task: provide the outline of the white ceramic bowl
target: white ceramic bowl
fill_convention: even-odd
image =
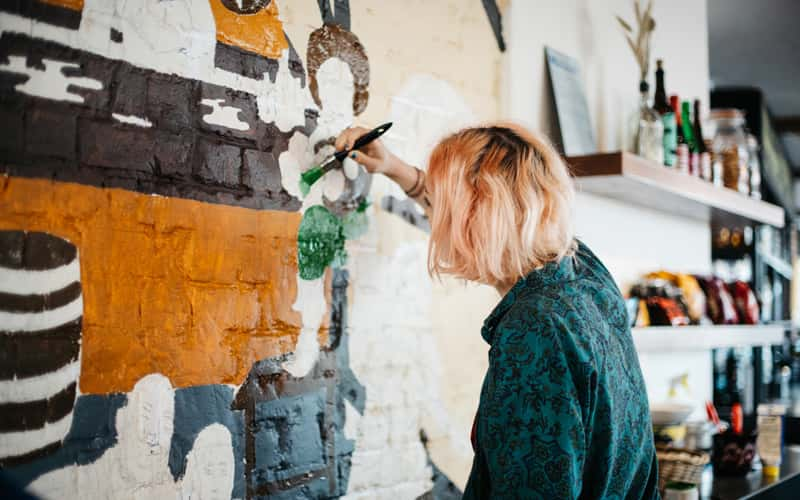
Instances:
[[[657,403],[650,406],[650,411],[653,424],[661,426],[666,425],[678,425],[683,423],[694,410],[694,406],[690,405],[675,403]]]

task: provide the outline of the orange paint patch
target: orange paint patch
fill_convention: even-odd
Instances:
[[[42,3],[53,5],[70,9],[77,11],[82,11],[84,3],[84,0],[38,0]]]
[[[79,247],[84,304],[82,358],[80,389],[82,393],[129,392],[140,377],[157,372],[169,377],[175,387],[217,383],[241,384],[254,361],[293,351],[301,326],[301,315],[291,308],[296,296],[297,263],[296,236],[301,217],[299,213],[253,210],[45,180],[0,177],[0,228],[45,231],[69,240]],[[327,340],[327,320],[320,332],[320,343]],[[326,286],[326,298],[330,304],[330,286]]]
[[[283,50],[287,49],[289,45],[283,30],[281,21],[278,16],[278,9],[275,0],[271,1],[267,7],[254,14],[238,14],[225,7],[220,0],[209,0],[216,25],[217,41],[232,46],[270,58],[276,59],[280,57]]]

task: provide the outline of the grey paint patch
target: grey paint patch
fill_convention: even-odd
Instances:
[[[498,44],[499,49],[504,52],[506,48],[502,31],[502,17],[496,2],[496,0],[482,0],[484,8]]]
[[[430,223],[427,217],[419,208],[416,202],[410,198],[406,198],[401,200],[391,195],[383,197],[381,201],[381,208],[386,211],[400,217],[408,223],[428,233],[431,232]]]
[[[350,30],[351,20],[349,5],[349,0],[318,0],[321,15],[324,23],[329,24],[337,24],[345,29]]]

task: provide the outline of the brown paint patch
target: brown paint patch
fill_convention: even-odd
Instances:
[[[129,392],[142,376],[156,372],[166,375],[175,387],[217,383],[241,384],[255,361],[293,351],[301,325],[300,314],[291,309],[295,299],[297,270],[296,237],[301,217],[299,213],[254,210],[45,180],[2,177],[0,181],[0,228],[44,231],[66,238],[80,249],[84,306],[80,389],[82,393]],[[320,331],[320,344],[326,345],[328,321]]]
[[[66,8],[77,11],[82,11],[84,3],[84,0],[38,0],[42,3],[61,7]]]
[[[368,102],[369,94],[367,89],[369,84],[369,62],[364,48],[355,34],[335,24],[325,24],[324,26],[312,32],[309,38],[307,53],[307,61],[309,81],[309,87],[316,104],[322,108],[316,76],[318,70],[326,60],[336,57],[348,64],[353,75],[355,91],[353,98],[353,107],[354,115],[358,115],[365,110]]]
[[[217,41],[232,46],[270,58],[277,59],[281,56],[282,51],[289,47],[278,13],[276,2],[271,2],[265,7],[252,14],[239,14],[226,7],[222,0],[209,0],[216,25]]]

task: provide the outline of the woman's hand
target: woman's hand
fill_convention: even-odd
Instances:
[[[385,146],[380,139],[376,139],[359,150],[351,152],[350,157],[363,166],[370,173],[380,173],[386,175],[390,175],[398,160]],[[343,131],[337,138],[335,143],[335,147],[337,151],[347,150],[351,149],[358,138],[369,132],[368,129],[361,127],[351,127]]]

